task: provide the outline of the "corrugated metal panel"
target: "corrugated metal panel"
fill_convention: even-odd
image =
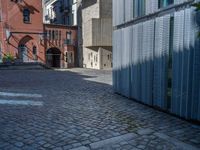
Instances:
[[[115,15],[117,11],[117,1],[116,0],[112,0],[112,4],[113,6],[112,7],[113,11],[112,9],[112,14],[113,18],[112,16],[113,20],[113,26],[116,26],[117,25],[116,18],[117,20],[117,15]]]
[[[122,66],[121,59],[121,53],[122,53],[121,49],[122,43],[121,45],[122,38],[121,34],[121,30],[116,30],[113,34],[113,82],[114,90],[119,93],[121,92],[121,87],[120,83],[121,79],[120,74]]]
[[[125,0],[125,21],[127,22],[133,19],[133,0]]]
[[[113,87],[115,91],[119,91],[117,89],[117,76],[118,66],[117,61],[118,63],[117,58],[117,52],[118,54],[117,48],[118,44],[117,43],[117,39],[119,30],[115,30],[114,32],[113,30],[113,39],[112,37],[113,43],[112,41],[113,45],[113,52],[112,50],[113,56],[113,61],[112,59],[113,63],[113,75],[112,73],[113,77]]]
[[[146,3],[146,15],[156,12],[158,9],[158,1],[156,0],[147,0]]]
[[[122,61],[121,78],[121,91],[125,96],[130,97],[130,65],[129,67],[130,63],[130,59],[131,47],[132,32],[132,28],[128,27],[129,28],[122,29],[122,47],[121,52],[122,50],[121,58],[122,56]]]
[[[191,7],[190,9],[186,9],[175,13],[174,18],[175,22],[174,23],[174,41],[173,64],[173,89],[172,108],[172,112],[180,116],[188,119],[192,119],[196,120],[199,119],[200,112],[199,109],[200,101],[199,97],[200,75],[200,67],[199,63],[200,57],[200,52],[199,41],[196,36],[197,30],[194,23],[194,11]]]
[[[113,36],[113,84],[115,91],[124,95],[138,100],[147,104],[157,106],[163,109],[167,110],[166,98],[169,66],[168,61],[168,55],[170,42],[169,35],[171,39],[170,24],[173,29],[173,41],[172,68],[172,87],[171,112],[179,116],[189,119],[200,120],[200,41],[197,37],[197,32],[198,28],[195,22],[194,16],[195,12],[192,8],[187,8],[187,9],[175,12],[174,15],[174,26],[170,21],[170,15],[168,15],[141,23],[125,28],[114,31]],[[200,20],[199,15],[196,19]]]
[[[138,17],[139,15],[139,6],[138,8],[139,3],[138,0],[133,0],[134,12],[134,17]]]
[[[142,54],[141,72],[142,70],[141,78],[142,76],[141,82],[142,88],[141,86],[142,94],[142,99],[141,99],[144,103],[148,104],[152,104],[152,89],[153,89],[152,85],[153,79],[153,59],[154,41],[154,20],[150,20],[143,23],[143,38],[141,42],[142,44]]]
[[[174,4],[178,4],[183,3],[191,0],[174,0]]]
[[[154,105],[164,109],[166,109],[167,105],[166,99],[167,83],[167,69],[169,45],[169,41],[170,15],[167,15],[167,16],[156,18],[155,37],[155,43],[154,62],[154,69],[153,92],[154,90],[153,95]]]
[[[124,0],[115,0],[116,2],[115,1],[116,5],[116,25],[119,25],[124,23],[125,19],[125,9],[123,8],[125,8],[124,4],[125,4]]]
[[[141,35],[142,31],[142,24],[137,24],[132,27],[133,29],[132,49],[131,56],[131,97],[136,99],[139,100],[141,99],[141,72],[140,51],[141,53],[139,46],[140,46],[139,43],[140,39],[139,36]]]
[[[200,39],[195,36],[196,37],[195,40],[194,59],[193,57],[193,84],[192,101],[192,119],[193,119],[197,120],[196,119],[200,120],[200,96],[199,92],[200,86]],[[195,27],[193,28],[196,32],[199,31],[200,21],[200,13],[198,13],[195,17]]]
[[[192,16],[191,9],[186,9],[184,12],[184,23],[183,21],[184,27],[183,47],[182,62],[182,76],[180,77],[181,79],[182,84],[181,89],[181,108],[180,112],[182,117],[188,118],[189,117],[188,112],[192,111],[191,110],[191,99],[192,101],[191,92],[193,92],[189,89],[192,89],[191,82],[192,84],[192,70],[190,73],[190,69],[192,66],[192,64],[190,63],[193,58],[194,42],[194,34],[192,23]]]
[[[176,115],[180,115],[181,105],[181,99],[182,95],[181,90],[181,86],[182,82],[181,78],[182,70],[182,62],[183,46],[183,42],[184,24],[184,10],[182,11],[176,12],[174,15],[174,42],[173,59],[173,73],[172,86],[173,84],[172,93],[172,112],[176,114]]]

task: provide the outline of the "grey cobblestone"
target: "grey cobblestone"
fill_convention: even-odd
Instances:
[[[0,76],[0,92],[11,92],[24,93],[41,94],[42,97],[33,98],[21,97],[8,97],[0,95],[0,99],[25,100],[39,101],[43,102],[44,106],[28,106],[0,105],[0,150],[13,149],[27,150],[36,149],[83,149],[87,150],[91,149],[114,150],[120,149],[125,150],[144,149],[151,150],[162,149],[173,150],[186,148],[185,149],[200,149],[200,127],[153,109],[130,100],[115,94],[112,90],[111,81],[111,71],[108,70],[104,71],[84,69],[71,69],[73,70],[53,71],[49,70],[41,71],[43,70],[17,71],[18,70],[1,71]],[[119,138],[129,134],[133,136],[129,138]],[[100,146],[93,146],[98,143]],[[116,141],[112,139],[121,139]]]

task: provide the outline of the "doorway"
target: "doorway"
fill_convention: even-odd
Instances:
[[[26,46],[27,45],[21,44],[23,45],[19,45],[18,50],[19,54],[19,58],[21,62],[28,62],[28,50]]]
[[[59,49],[55,48],[51,48],[47,50],[46,57],[47,65],[51,67],[58,68],[60,68],[61,64],[60,66],[61,62],[61,51]]]

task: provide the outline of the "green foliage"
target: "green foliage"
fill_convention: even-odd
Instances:
[[[10,54],[5,54],[3,58],[3,62],[13,62],[15,59],[13,55],[9,53]]]
[[[193,4],[194,7],[196,7],[196,11],[199,11],[200,9],[200,2],[198,3]]]
[[[200,2],[196,3],[192,6],[196,7],[196,11],[200,11]],[[199,31],[198,36],[200,39],[200,33]]]

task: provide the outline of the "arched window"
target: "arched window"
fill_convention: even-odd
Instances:
[[[23,10],[23,19],[24,23],[30,23],[30,10],[26,8],[26,9]]]

